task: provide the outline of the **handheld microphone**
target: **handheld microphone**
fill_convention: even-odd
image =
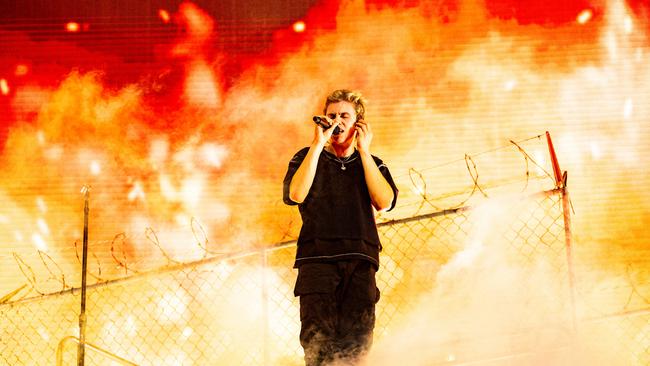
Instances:
[[[328,122],[326,118],[322,116],[314,116],[313,119],[314,122],[321,127],[326,130],[330,128],[331,126]],[[342,129],[338,126],[336,126],[332,133],[333,135],[337,135],[341,133]]]

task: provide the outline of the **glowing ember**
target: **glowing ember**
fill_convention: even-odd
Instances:
[[[167,10],[161,9],[158,12],[158,14],[161,20],[165,23],[169,23],[171,18],[169,13]]]
[[[4,79],[0,79],[0,93],[2,93],[2,95],[8,95],[10,91],[9,86],[7,80],[3,78]]]
[[[590,20],[592,19],[593,15],[593,14],[592,10],[588,9],[586,9],[581,12],[576,19],[579,24],[585,24]]]
[[[301,33],[305,31],[306,29],[306,25],[304,21],[298,21],[293,24],[293,28],[294,32],[299,33]]]
[[[80,24],[76,22],[67,22],[65,26],[66,31],[71,32],[79,32],[80,30]]]

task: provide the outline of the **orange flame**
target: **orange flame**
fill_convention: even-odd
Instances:
[[[138,197],[129,202],[147,201],[161,216],[172,218],[191,208],[210,218],[208,201],[217,206],[236,202],[242,206],[256,202],[239,196],[235,188],[244,183],[275,198],[275,185],[292,150],[309,141],[309,123],[303,122],[319,109],[323,91],[343,86],[363,89],[373,102],[370,111],[376,131],[375,148],[397,170],[430,165],[433,150],[437,161],[449,161],[465,154],[465,145],[455,142],[478,139],[475,150],[497,145],[513,136],[528,136],[550,128],[555,138],[560,161],[569,170],[576,203],[582,201],[581,192],[590,192],[587,166],[599,166],[598,171],[619,171],[634,175],[644,146],[640,139],[647,110],[635,81],[647,55],[641,34],[633,32],[640,20],[616,2],[609,8],[610,24],[591,17],[576,34],[574,22],[546,29],[533,25],[520,25],[490,17],[491,5],[435,8],[425,4],[411,4],[402,8],[353,2],[342,8],[327,3],[305,16],[305,22],[327,28],[331,24],[317,19],[334,8],[336,29],[304,36],[304,50],[285,53],[284,42],[295,44],[295,38],[279,31],[273,50],[278,52],[278,64],[250,67],[225,91],[218,59],[210,41],[214,36],[214,21],[198,6],[185,2],[179,9],[178,24],[188,30],[171,49],[171,55],[182,64],[181,103],[173,113],[148,104],[149,86],[132,85],[118,91],[110,90],[98,75],[73,74],[50,95],[29,84],[15,91],[26,100],[36,96],[42,106],[35,127],[16,128],[8,137],[4,162],[13,180],[27,176],[17,168],[21,163],[60,167],[37,172],[31,189],[38,192],[42,182],[56,182],[62,171],[80,181],[102,179],[119,187],[119,198]],[[646,196],[632,186],[627,191],[612,187],[602,190],[599,202],[613,202],[619,193],[631,202]],[[592,216],[576,219],[583,232],[617,232],[603,227]],[[275,206],[258,212],[271,227],[277,226],[280,217]],[[219,190],[204,191],[211,179],[219,179]],[[107,197],[103,207],[120,206],[122,201]],[[263,229],[266,238],[279,238],[278,231]],[[0,91],[9,95],[8,81],[2,78]],[[434,194],[455,188],[441,185]],[[405,102],[393,103],[396,95],[404,96]],[[105,232],[122,232],[118,224]],[[596,128],[604,118],[612,123]],[[607,167],[607,161],[617,162],[617,168]],[[578,18],[584,19],[591,10],[584,10]],[[277,159],[259,159],[270,153]],[[477,138],[476,131],[491,131]],[[114,211],[131,211],[128,205]],[[213,216],[222,221],[224,211]],[[65,213],[74,211],[70,201]],[[245,170],[235,164],[246,161]],[[619,219],[616,225],[632,225]],[[419,131],[416,141],[410,131]],[[291,209],[280,207],[285,216]],[[24,115],[35,115],[31,108]],[[71,233],[60,233],[61,240]],[[396,129],[392,121],[401,121]],[[14,104],[17,112],[23,105]]]
[[[130,235],[124,244],[131,259],[151,256],[134,237],[148,227],[167,232],[159,244],[179,255],[197,255],[186,247],[191,217],[203,221],[211,244],[225,251],[272,243],[296,232],[296,211],[278,204],[282,176],[291,153],[310,143],[310,116],[320,111],[323,97],[334,88],[361,89],[370,99],[368,118],[374,129],[373,152],[385,159],[402,188],[413,187],[406,178],[409,167],[424,168],[503,145],[509,138],[527,137],[551,130],[561,166],[569,172],[568,185],[576,212],[574,233],[583,267],[595,266],[590,271],[619,273],[641,253],[648,253],[650,198],[647,192],[650,110],[647,104],[648,66],[647,20],[632,13],[623,2],[610,1],[601,19],[593,9],[557,14],[569,20],[542,26],[530,20],[513,20],[498,12],[498,2],[485,4],[477,1],[431,3],[354,1],[340,5],[325,1],[303,19],[311,26],[297,37],[295,27],[276,32],[269,58],[244,70],[225,88],[220,60],[224,57],[213,46],[215,23],[207,13],[191,3],[182,3],[175,21],[188,32],[170,48],[168,63],[181,66],[161,71],[159,80],[115,88],[98,73],[72,73],[55,89],[43,91],[38,85],[13,86],[9,109],[20,117],[9,130],[1,160],[0,196],[7,202],[0,211],[0,223],[9,222],[12,229],[0,232],[0,239],[19,251],[66,249],[80,235],[77,223],[80,215],[78,188],[85,184],[93,185],[93,239],[102,240],[93,250],[108,252],[106,241],[123,232]],[[466,180],[430,168],[428,195],[433,197],[466,187]],[[170,100],[182,100],[171,108],[155,103],[159,82],[173,90]],[[480,176],[500,177],[499,164],[484,164]],[[0,93],[10,95],[7,79],[0,79]],[[79,32],[78,22],[65,25],[69,32]],[[39,99],[27,109],[20,99]],[[416,194],[424,195],[424,185],[415,185]]]

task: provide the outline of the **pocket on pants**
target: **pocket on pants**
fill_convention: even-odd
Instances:
[[[334,293],[340,281],[340,276],[338,273],[336,265],[331,263],[307,263],[299,266],[299,271],[294,290],[294,295],[298,296],[317,293],[324,293],[322,294]]]
[[[376,284],[376,269],[370,262],[360,261],[355,268],[350,281],[348,292],[348,296],[354,299],[355,302],[366,304],[376,304],[379,300],[380,292]]]

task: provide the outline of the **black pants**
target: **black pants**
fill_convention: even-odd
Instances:
[[[305,362],[307,366],[315,366],[326,365],[334,360],[344,361],[352,364],[371,347],[375,318],[375,305],[379,298],[379,291],[376,286],[375,275],[376,269],[370,262],[359,260],[351,260],[328,263],[307,263],[300,266],[294,295],[300,296],[300,314],[301,324],[300,341],[305,353]]]

